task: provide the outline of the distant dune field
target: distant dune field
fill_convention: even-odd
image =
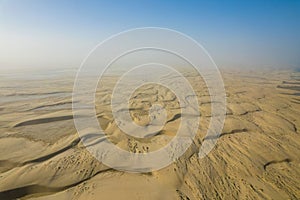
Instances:
[[[179,199],[191,200],[206,199],[300,199],[300,72],[286,71],[242,71],[226,70],[222,72],[226,91],[227,111],[225,125],[216,145],[207,157],[198,160],[198,152],[204,140],[213,139],[205,136],[211,114],[209,94],[201,77],[192,73],[186,73],[186,77],[193,87],[199,102],[200,126],[191,146],[184,155],[167,167],[160,170],[147,173],[131,173],[121,172],[103,165],[89,153],[79,139],[73,120],[72,103],[73,76],[42,78],[30,78],[8,77],[0,80],[0,199],[66,200],[71,199],[89,200],[96,199]],[[113,118],[110,106],[111,92],[117,77],[107,75],[100,84],[96,94],[96,110],[100,125],[111,142],[120,147],[133,153],[145,153],[157,150],[167,144],[175,135],[182,117],[179,103],[175,95],[166,88],[153,84],[146,85],[137,89],[130,99],[130,113],[133,120],[140,125],[145,125],[149,122],[148,111],[152,104],[161,104],[167,111],[167,122],[161,131],[146,139],[140,139],[124,134],[118,127]]]

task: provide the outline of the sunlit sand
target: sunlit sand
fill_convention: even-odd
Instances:
[[[255,71],[257,72],[227,70],[222,72],[227,96],[227,111],[225,125],[216,146],[207,157],[198,160],[198,151],[203,141],[211,138],[205,137],[211,113],[210,106],[211,102],[204,83],[198,74],[186,73],[187,78],[194,88],[199,101],[200,119],[200,126],[191,146],[186,153],[167,167],[160,170],[147,173],[131,173],[121,172],[103,165],[89,153],[79,139],[73,122],[72,99],[73,76],[43,78],[9,77],[1,79],[0,114],[0,199],[99,199],[238,199],[296,199],[300,197],[300,171],[299,167],[300,141],[300,96],[300,73],[291,71]],[[174,137],[182,116],[176,97],[166,88],[156,85],[146,85],[140,88],[130,97],[131,118],[139,125],[146,125],[149,121],[148,113],[152,104],[160,104],[167,109],[167,123],[161,131],[150,137],[138,139],[123,133],[114,122],[110,106],[110,95],[117,77],[104,77],[98,88],[96,96],[96,109],[100,125],[111,142],[123,149],[132,153],[147,153],[161,148]]]

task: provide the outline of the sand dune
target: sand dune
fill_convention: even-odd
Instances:
[[[67,116],[49,117],[45,118],[31,119],[24,121],[18,123],[13,126],[16,127],[32,125],[47,123],[49,123],[57,121],[61,121],[66,120],[73,119],[73,115],[65,115]]]
[[[207,89],[201,77],[191,72],[186,72],[187,79],[193,87],[199,102],[200,126],[191,146],[182,156],[167,167],[160,170],[147,173],[127,173],[118,171],[102,164],[89,153],[81,142],[74,126],[71,105],[71,94],[73,85],[72,78],[26,81],[21,88],[14,80],[5,79],[1,81],[0,112],[0,199],[35,199],[39,200],[58,199],[64,200],[71,199],[192,199],[300,199],[300,116],[300,73],[291,71],[223,71],[227,100],[227,111],[225,125],[216,146],[208,156],[198,160],[199,149],[204,141],[214,139],[210,136],[205,136],[211,114],[211,103]],[[101,82],[96,94],[96,109],[99,123],[109,140],[121,148],[134,154],[151,152],[163,147],[174,137],[181,121],[188,113],[181,113],[181,107],[175,95],[166,88],[153,84],[149,84],[137,89],[130,99],[129,104],[131,117],[137,124],[147,127],[150,122],[148,114],[152,105],[160,103],[167,111],[167,119],[163,129],[144,138],[137,138],[127,135],[118,128],[110,107],[112,89],[118,77],[106,76]],[[91,129],[86,131],[85,139],[92,146],[104,141]],[[123,112],[123,104],[117,112]]]

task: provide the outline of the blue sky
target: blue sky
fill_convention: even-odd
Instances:
[[[184,33],[192,37],[204,46],[213,58],[218,66],[223,67],[231,66],[254,67],[272,66],[277,67],[300,67],[300,1],[217,1],[131,0],[106,1],[27,0],[9,0],[0,2],[0,68],[55,67],[78,67],[82,60],[95,45],[111,35],[131,28],[151,26],[170,28]]]

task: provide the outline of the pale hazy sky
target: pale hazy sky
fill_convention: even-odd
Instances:
[[[300,67],[300,1],[279,1],[275,0],[265,1],[197,1],[123,0],[113,1],[41,0],[10,0],[0,1],[0,69],[51,68],[79,67],[82,60],[95,45],[113,34],[132,28],[150,26],[170,28],[184,33],[192,37],[204,46],[213,58],[218,66],[223,67],[229,66],[254,67],[266,66],[283,67]]]

